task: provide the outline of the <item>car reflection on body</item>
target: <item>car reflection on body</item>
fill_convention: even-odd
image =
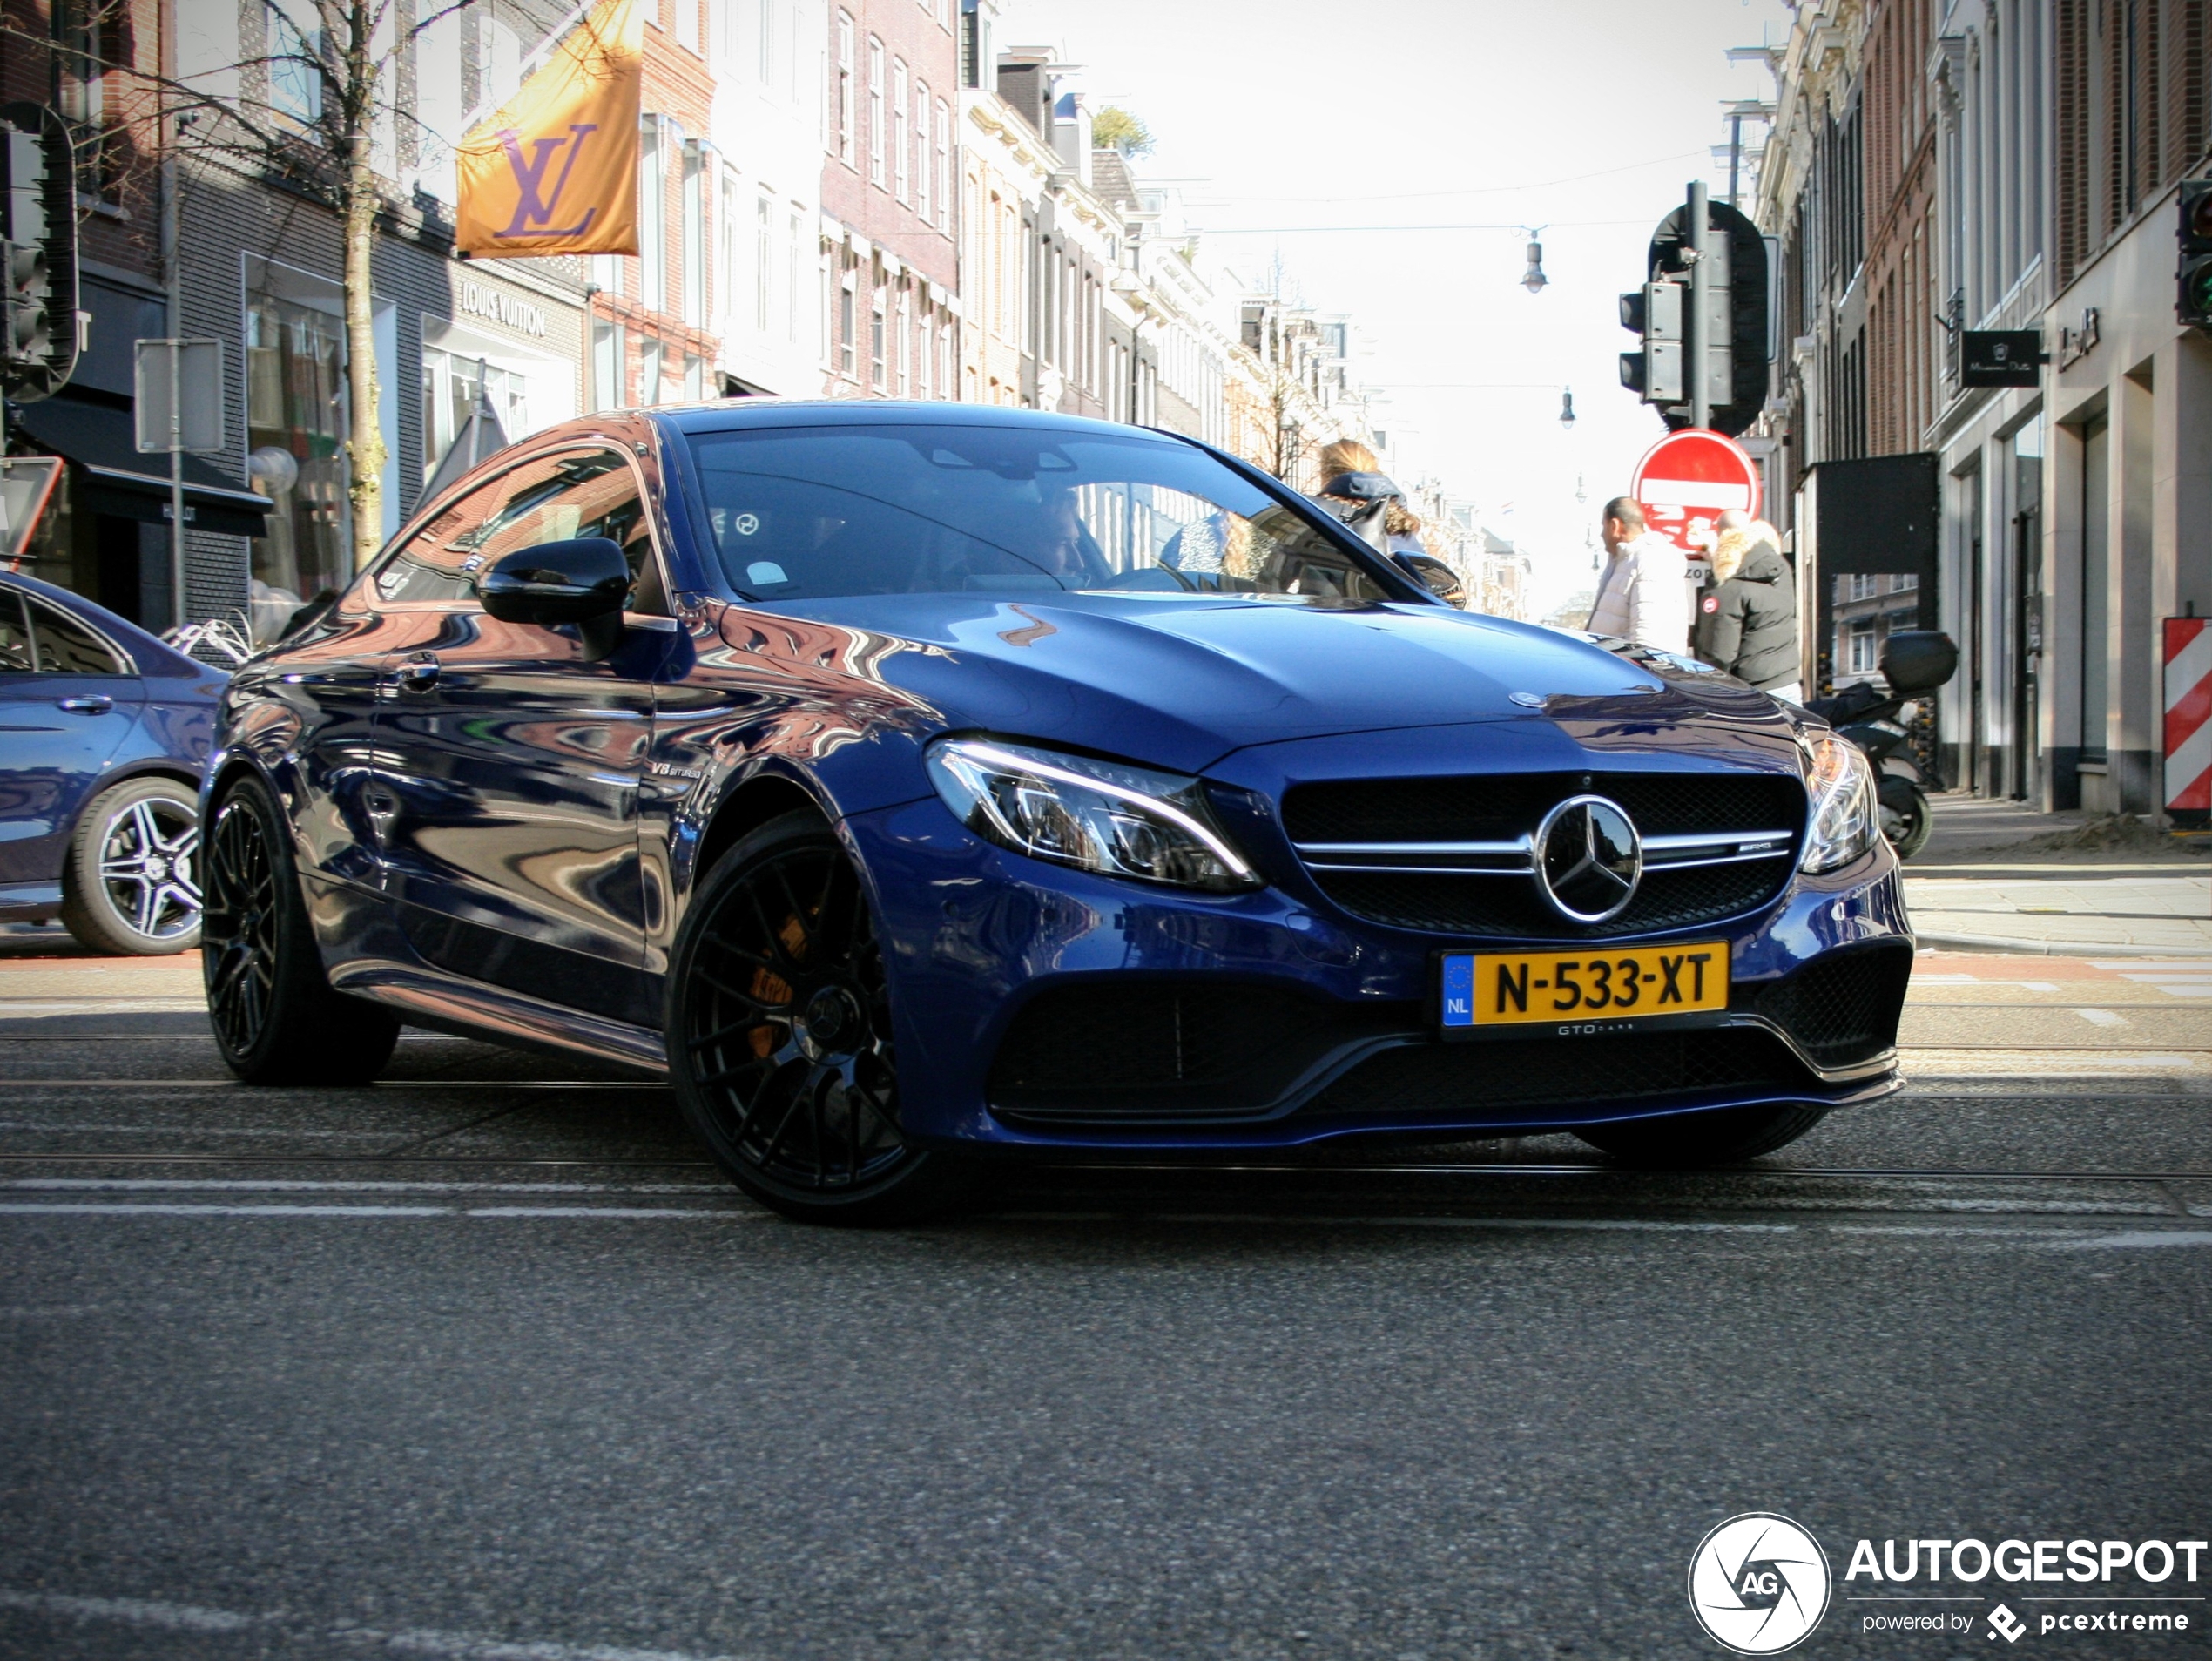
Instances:
[[[1782,1146],[1834,1108],[1888,1091],[1912,944],[1858,752],[1728,678],[1453,609],[1271,478],[1192,441],[1068,417],[954,405],[754,402],[586,417],[504,452],[415,517],[351,591],[233,678],[210,784],[206,963],[213,1023],[231,1066],[252,1081],[362,1078],[379,1069],[403,1022],[665,1069],[689,1122],[739,1185],[793,1216],[860,1220],[914,1216],[972,1188],[996,1154],[1213,1156],[1362,1134],[1449,1138],[1566,1130],[1633,1164],[1730,1162]]]

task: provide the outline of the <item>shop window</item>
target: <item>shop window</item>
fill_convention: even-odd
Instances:
[[[428,483],[463,429],[481,395],[489,402],[504,439],[510,442],[529,431],[528,382],[524,375],[486,361],[426,346],[421,359],[422,429],[424,438],[423,481]]]
[[[276,504],[266,519],[266,534],[253,540],[252,583],[256,605],[295,606],[325,588],[344,589],[351,577],[347,460],[347,419],[344,332],[337,286],[291,272],[266,261],[249,260],[246,318],[247,457],[251,485]]]

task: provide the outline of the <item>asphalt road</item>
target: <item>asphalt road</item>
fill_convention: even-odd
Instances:
[[[1262,1171],[1037,1173],[977,1220],[880,1234],[811,1230],[770,1219],[699,1162],[663,1091],[599,1068],[410,1034],[387,1083],[353,1092],[248,1091],[225,1083],[175,968],[0,960],[0,1656],[124,1660],[411,1655],[542,1661],[963,1658],[1720,1656],[1691,1620],[1684,1579],[1699,1538],[1737,1512],[1786,1513],[1826,1546],[1836,1601],[1799,1655],[2201,1654],[2212,1604],[2131,1604],[2190,1616],[2188,1635],[2040,1632],[2060,1596],[2212,1593],[2212,1560],[2197,1583],[1948,1586],[1953,1604],[1878,1603],[1844,1569],[1858,1538],[2206,1538],[2212,1519],[2212,968],[1937,955],[1924,960],[1907,1030],[1913,1085],[1743,1172],[1655,1178],[1607,1171],[1571,1140],[1351,1151]],[[1870,1615],[1956,1610],[1968,1629],[1944,1637],[1865,1631]],[[2001,1595],[2030,1628],[2010,1645],[1981,1624]]]

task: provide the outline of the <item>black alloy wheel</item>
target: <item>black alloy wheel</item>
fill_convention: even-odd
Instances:
[[[735,1183],[764,1204],[799,1220],[863,1224],[909,1221],[948,1207],[961,1187],[950,1157],[913,1146],[900,1127],[887,985],[872,909],[854,867],[828,826],[811,813],[792,813],[743,839],[700,884],[681,929],[671,964],[667,1037],[671,1079],[686,1118]]]
[[[1724,1109],[1591,1126],[1575,1132],[1577,1138],[1626,1165],[1648,1169],[1677,1169],[1736,1164],[1776,1151],[1809,1132],[1824,1118],[1829,1110],[1823,1104],[1805,1103]]]
[[[390,1056],[401,1024],[393,1015],[332,991],[324,972],[274,798],[259,780],[249,776],[229,787],[214,808],[206,846],[201,950],[211,1019],[226,1065],[249,1084],[351,1084],[371,1080]]]

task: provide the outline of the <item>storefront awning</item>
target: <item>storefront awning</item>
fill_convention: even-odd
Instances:
[[[22,407],[15,414],[16,423],[41,445],[81,469],[85,494],[78,500],[86,510],[152,523],[167,522],[171,491],[167,456],[138,452],[131,410],[64,395]],[[187,455],[180,458],[187,524],[216,534],[253,537],[263,534],[265,517],[273,506],[267,498],[233,483],[203,457]]]

